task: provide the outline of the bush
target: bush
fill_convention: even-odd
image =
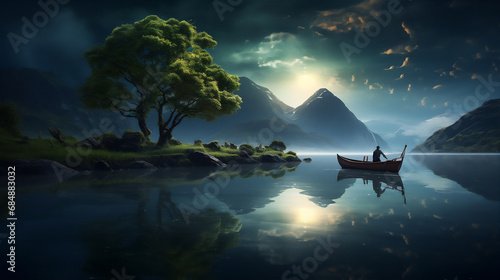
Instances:
[[[247,152],[248,155],[252,156],[255,152],[255,148],[249,144],[242,144],[239,146],[239,150],[243,150]]]
[[[278,151],[282,151],[286,150],[286,144],[285,146],[284,142],[277,140],[273,140],[269,146],[272,149]]]
[[[125,131],[121,139],[121,147],[123,150],[132,151],[137,151],[141,149],[146,140],[146,139],[142,132],[136,131],[129,130]]]
[[[111,150],[116,149],[118,149],[120,144],[120,138],[116,135],[113,133],[104,133],[100,136],[102,137],[101,142],[102,140],[102,145],[106,148]]]
[[[261,153],[265,151],[265,148],[260,144],[255,148],[256,150],[256,152]]]
[[[291,155],[297,157],[297,154],[296,153],[292,151],[289,151],[285,154]]]
[[[172,138],[166,142],[170,145],[177,146],[182,144],[183,143],[174,138]]]

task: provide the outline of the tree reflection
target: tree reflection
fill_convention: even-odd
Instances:
[[[144,195],[139,201],[136,219],[129,219],[132,217],[116,217],[102,221],[94,222],[88,226],[84,238],[89,250],[89,256],[83,269],[90,275],[108,278],[111,270],[125,267],[128,275],[145,276],[158,276],[167,279],[201,279],[210,274],[213,260],[227,249],[237,245],[241,223],[239,219],[226,212],[217,212],[211,209],[205,210],[190,219],[191,223],[188,225],[183,222],[181,213],[172,199],[171,194],[167,187],[159,191],[156,203],[156,217],[147,216],[146,206],[149,199]]]

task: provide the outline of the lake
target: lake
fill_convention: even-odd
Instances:
[[[334,155],[311,155],[312,162],[283,167],[264,165],[255,169],[250,166],[234,166],[223,172],[202,168],[185,169],[181,168],[161,169],[154,171],[119,171],[75,177],[60,183],[51,178],[25,177],[18,173],[16,203],[16,274],[8,272],[6,262],[2,261],[2,279],[254,279],[497,279],[500,273],[500,155],[407,155],[399,175],[373,172],[341,170]],[[4,226],[0,234],[1,259],[5,260],[7,249],[7,237]]]

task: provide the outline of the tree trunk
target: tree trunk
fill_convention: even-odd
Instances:
[[[144,135],[147,140],[150,141],[150,137],[151,133],[152,133],[150,129],[148,129],[145,118],[138,118],[138,123],[141,131]]]
[[[164,146],[167,142],[168,141],[172,139],[172,128],[160,128],[159,133],[160,131],[160,135],[157,144],[158,147]]]

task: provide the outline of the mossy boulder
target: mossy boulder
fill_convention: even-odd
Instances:
[[[249,144],[242,144],[239,146],[239,150],[241,151],[245,151],[249,156],[252,156],[255,152],[255,148]]]
[[[221,146],[219,145],[218,141],[213,141],[207,144],[203,144],[204,147],[212,150],[219,151],[221,150]]]
[[[182,144],[183,143],[174,138],[171,138],[171,139],[167,141],[168,145],[177,146]]]
[[[125,131],[120,141],[121,146],[120,144],[122,150],[127,151],[137,151],[141,150],[144,146],[146,139],[142,132],[136,131],[126,130],[128,131]]]

